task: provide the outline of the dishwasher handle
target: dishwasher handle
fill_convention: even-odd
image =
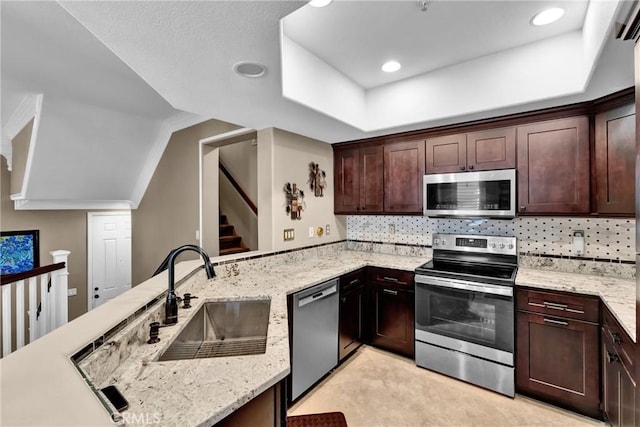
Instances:
[[[331,286],[326,288],[306,297],[302,298],[298,301],[298,307],[302,307],[308,304],[324,299],[324,298],[337,293],[337,287],[335,283]]]

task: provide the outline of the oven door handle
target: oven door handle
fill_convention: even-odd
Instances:
[[[417,285],[426,285],[437,286],[443,288],[451,288],[496,295],[508,296],[513,297],[513,287],[465,281],[438,277],[425,276],[421,275],[415,275],[415,281]]]

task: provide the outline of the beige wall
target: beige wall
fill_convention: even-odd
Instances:
[[[12,170],[10,176],[10,194],[19,194],[22,192],[22,188],[30,143],[32,134],[34,119],[32,119],[14,138],[11,142],[12,144]]]
[[[216,120],[210,120],[180,131],[173,134],[156,169],[138,209],[132,211],[132,282],[135,286],[148,278],[171,250],[184,244],[197,244],[196,235],[199,225],[199,140],[215,135],[235,130],[238,126]],[[186,252],[180,259],[192,259],[197,256]],[[217,224],[217,211],[212,216]]]
[[[271,129],[258,132],[259,160],[259,198],[262,204],[269,205],[270,215],[263,216],[263,206],[259,205],[260,217],[260,249],[279,250],[297,248],[346,239],[346,217],[334,215],[333,152],[330,144],[277,129]],[[292,220],[285,210],[285,194],[283,190],[285,183],[296,183],[298,187],[304,191],[305,206],[301,220]],[[322,197],[315,197],[309,185],[309,166],[310,162],[317,162],[326,173],[327,186]],[[309,227],[316,229],[319,225],[324,229],[330,225],[331,234],[309,238]],[[283,242],[283,230],[289,228],[295,229],[295,240]]]
[[[77,296],[68,297],[69,321],[87,312],[87,211],[81,210],[59,210],[15,211],[13,202],[9,199],[11,174],[8,170],[6,159],[0,156],[2,162],[0,166],[1,172],[0,228],[4,231],[32,229],[39,229],[40,245],[40,265],[47,265],[52,263],[50,251],[61,249],[70,251],[68,266],[69,274],[69,288],[77,288]]]

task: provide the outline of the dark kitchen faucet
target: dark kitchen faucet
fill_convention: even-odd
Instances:
[[[180,253],[187,251],[193,251],[199,253],[204,261],[204,268],[209,279],[215,277],[215,273],[208,254],[200,247],[196,245],[184,245],[171,251],[160,266],[153,275],[157,275],[163,270],[168,268],[168,288],[165,309],[165,318],[164,323],[168,325],[177,323],[178,318],[177,314],[178,310],[178,299],[175,293],[175,260]]]

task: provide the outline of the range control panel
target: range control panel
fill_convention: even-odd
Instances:
[[[469,235],[441,234],[434,234],[432,244],[433,250],[445,250],[467,252],[488,253],[510,255],[517,255],[517,237],[495,236]]]

